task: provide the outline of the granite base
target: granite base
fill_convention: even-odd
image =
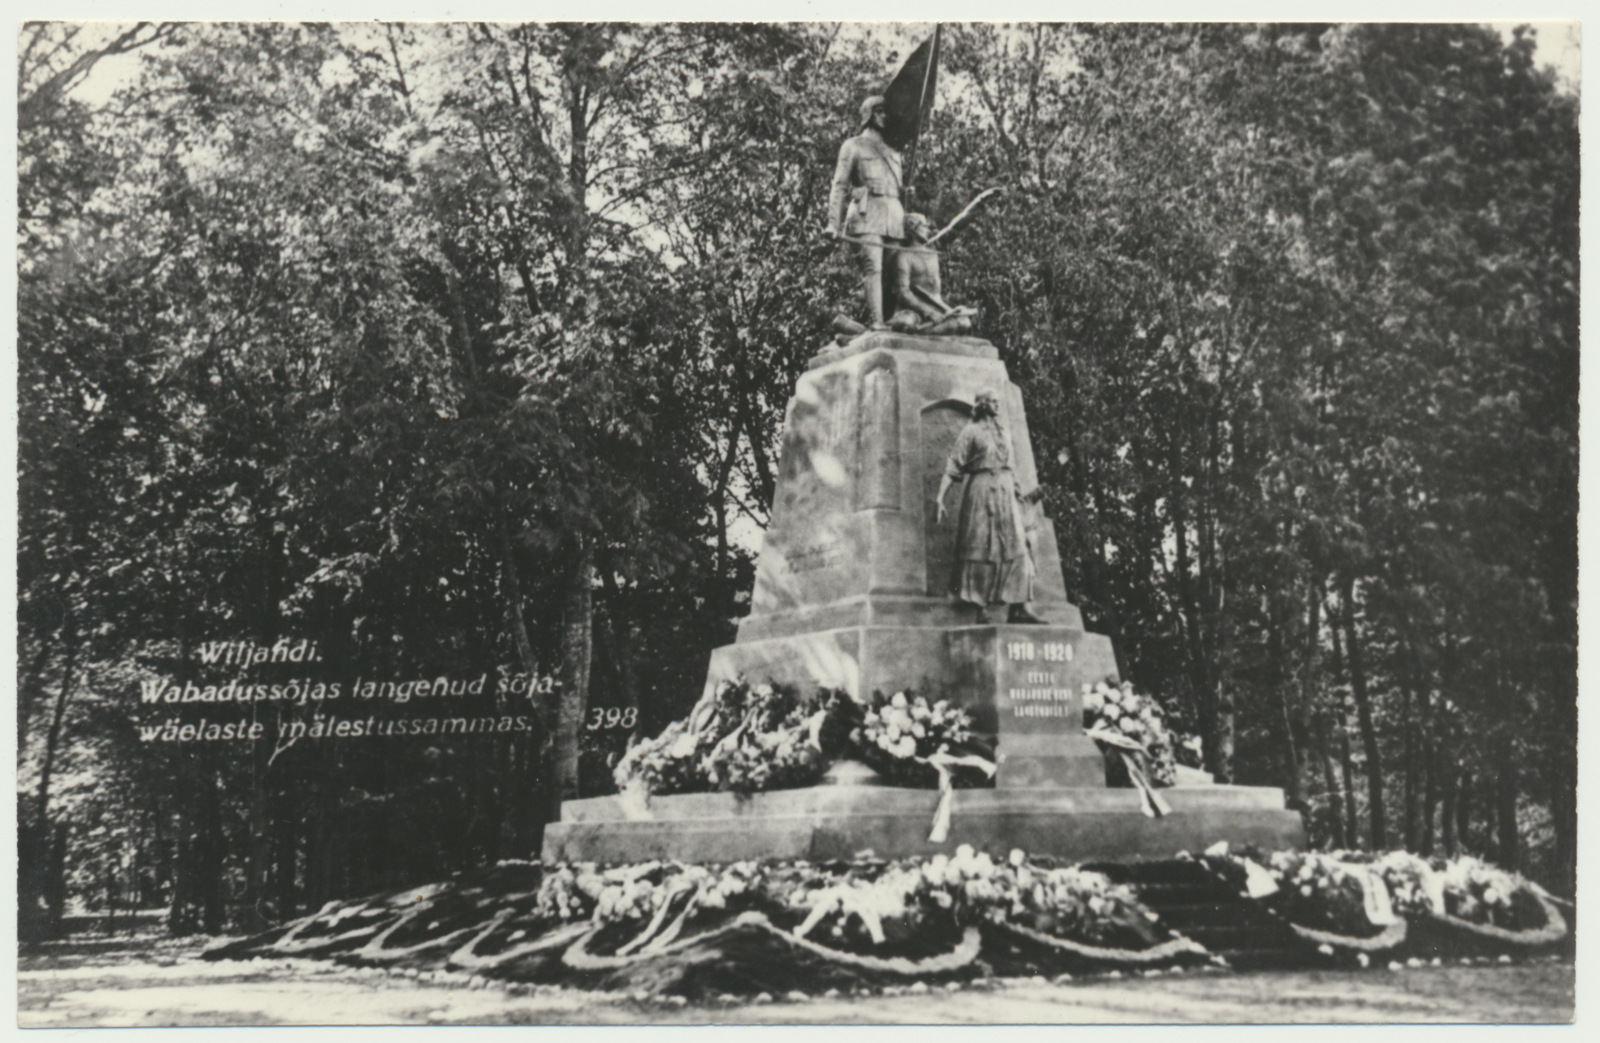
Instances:
[[[1306,840],[1300,815],[1284,809],[1281,790],[1263,787],[1206,786],[1162,790],[1174,813],[1158,819],[1141,814],[1137,793],[1129,789],[1009,789],[957,790],[953,795],[949,839],[935,844],[927,839],[939,798],[936,791],[877,787],[821,787],[747,795],[720,793],[656,797],[644,808],[630,808],[615,796],[565,802],[561,821],[545,828],[544,861],[633,862],[657,858],[713,864],[747,859],[818,860],[849,858],[868,852],[884,859],[952,852],[963,843],[1001,858],[1014,849],[1073,860],[1167,858],[1182,850],[1199,851],[1220,840],[1275,849],[1302,848]]]

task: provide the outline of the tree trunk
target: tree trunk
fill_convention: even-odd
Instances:
[[[502,595],[506,620],[521,668],[532,682],[536,677],[538,664],[533,651],[526,625],[519,571],[514,556],[510,522],[505,509],[496,508],[497,519],[496,540],[501,562]]]
[[[1336,709],[1337,735],[1343,792],[1345,796],[1345,833],[1342,844],[1346,849],[1359,848],[1358,805],[1353,776],[1353,760],[1349,736],[1348,706],[1342,696],[1338,701]],[[1337,677],[1345,674],[1343,643],[1340,627],[1335,624],[1330,627],[1333,649],[1333,672]]]
[[[224,866],[226,843],[223,828],[216,766],[212,755],[207,751],[202,761],[200,804],[201,808],[200,827],[201,846],[199,856],[201,929],[210,934],[221,933],[226,917]]]
[[[1288,663],[1288,644],[1283,635],[1284,625],[1279,613],[1275,611],[1270,614],[1269,646],[1273,665],[1272,677],[1283,730],[1283,752],[1284,786],[1287,808],[1304,811],[1304,801],[1300,781],[1301,768],[1289,691],[1292,673]]]
[[[776,477],[769,453],[762,437],[763,432],[757,418],[755,405],[750,394],[738,395],[737,407],[743,414],[745,439],[751,450],[751,457],[755,472],[752,489],[759,507],[770,516],[770,512],[775,494]]]
[[[237,914],[238,926],[247,933],[265,929],[271,922],[266,906],[269,898],[267,885],[271,861],[272,834],[268,809],[268,798],[263,761],[270,753],[267,743],[253,743],[252,747],[249,796],[246,804],[247,814],[246,870],[243,909]]]
[[[1520,850],[1517,816],[1518,785],[1515,746],[1511,732],[1508,726],[1496,740],[1496,817],[1498,838],[1497,849],[1497,861],[1506,870],[1519,870]]]
[[[1443,789],[1440,814],[1440,843],[1444,856],[1454,858],[1459,852],[1456,825],[1458,782],[1458,771],[1452,762],[1443,766]]]
[[[523,597],[508,513],[497,504],[495,537],[501,564],[501,587],[505,617],[520,668],[529,680],[529,701],[535,710],[539,726],[538,739],[513,737],[500,746],[499,780],[511,791],[502,803],[495,844],[502,838],[516,858],[531,854],[539,827],[540,803],[534,793],[543,788],[546,806],[552,799],[554,774],[548,768],[546,752],[551,748],[557,714],[551,699],[534,694],[539,666],[527,629]],[[525,772],[518,768],[527,763],[533,770]],[[509,712],[510,706],[502,703],[501,713]]]
[[[177,936],[200,931],[213,934],[220,932],[224,919],[222,826],[213,756],[204,744],[196,743],[192,749],[180,747],[176,754],[180,798],[178,832],[178,848],[172,906],[168,918],[169,931]],[[188,681],[194,677],[192,622],[186,617],[181,624],[179,680]]]
[[[1415,728],[1413,718],[1418,701],[1418,694],[1409,683],[1403,691],[1402,722],[1403,750],[1403,776],[1404,846],[1407,851],[1414,852],[1419,851],[1420,829],[1418,820],[1419,782],[1417,770],[1418,749],[1415,743]]]
[[[1361,641],[1355,624],[1353,577],[1347,574],[1341,579],[1341,605],[1346,644],[1346,659],[1365,757],[1372,845],[1374,850],[1384,850],[1388,845],[1384,801],[1384,784],[1381,758],[1364,667]]]
[[[1084,476],[1075,483],[1088,490],[1088,498],[1079,502],[1093,503],[1095,520],[1092,553],[1082,553],[1085,584],[1095,606],[1099,622],[1097,629],[1111,638],[1119,677],[1126,676],[1128,645],[1121,623],[1121,616],[1104,576],[1111,554],[1103,520],[1115,516],[1099,476],[1088,471],[1089,465],[1075,457],[1075,472]],[[1073,448],[1074,454],[1081,454],[1081,446],[1074,440]],[[1148,572],[1134,571],[1134,575],[1149,576]],[[1078,495],[1085,495],[1081,487]]]
[[[730,615],[732,611],[734,591],[728,576],[728,559],[730,546],[727,493],[734,460],[737,454],[738,443],[743,431],[743,413],[739,410],[734,419],[725,453],[719,461],[715,484],[712,493],[711,504],[716,524],[717,541],[716,545],[715,572],[716,590]]]
[[[1457,798],[1456,823],[1457,842],[1462,853],[1472,853],[1473,847],[1470,829],[1476,791],[1475,779],[1471,773],[1464,770],[1461,772]]]
[[[306,854],[305,893],[307,908],[318,908],[333,896],[333,856],[332,829],[320,794],[314,794],[310,796],[311,805],[308,817]]]
[[[590,538],[575,536],[576,547],[564,601],[562,685],[559,695],[549,777],[554,783],[549,794],[551,822],[558,816],[561,800],[577,799],[581,725],[586,712],[593,642],[593,615],[592,606],[593,552]]]
[[[287,797],[280,801],[275,823],[276,830],[274,860],[274,917],[277,922],[283,922],[293,918],[297,911],[297,862],[299,846],[299,829],[304,816],[290,814]]]
[[[1438,753],[1435,744],[1428,740],[1425,732],[1423,744],[1424,752],[1420,769],[1423,775],[1423,789],[1421,813],[1421,832],[1419,854],[1431,855],[1434,850],[1436,835],[1435,821],[1438,808]]]
[[[29,731],[28,726],[34,706],[42,694],[45,671],[55,647],[57,631],[44,635],[40,640],[39,647],[25,669],[20,673],[18,686],[19,696],[17,703],[17,735],[19,760],[26,747]]]
[[[636,708],[640,706],[639,690],[633,648],[638,635],[638,627],[633,624],[626,611],[626,600],[623,589],[617,582],[614,570],[609,563],[599,571],[606,596],[604,619],[608,646],[615,665],[621,697],[621,705]]]
[[[76,663],[81,643],[70,622],[61,628],[67,647],[60,685],[54,705],[38,784],[36,816],[31,828],[19,827],[19,841],[28,840],[29,861],[37,859],[37,865],[19,865],[19,883],[25,880],[36,893],[28,898],[42,908],[44,918],[42,923],[35,921],[28,926],[41,937],[52,938],[59,936],[64,911],[66,888],[65,878],[67,831],[66,823],[52,824],[49,812],[50,787],[67,705],[75,682]],[[19,911],[25,914],[31,911],[26,904],[19,904]]]
[[[44,898],[48,912],[48,922],[51,926],[54,934],[59,934],[65,908],[67,891],[65,878],[66,858],[69,835],[69,823],[63,822],[55,825],[49,836],[50,843],[46,871],[46,877]]]
[[[1189,524],[1179,475],[1181,462],[1178,441],[1175,436],[1171,442],[1168,505],[1174,532],[1176,578],[1181,605],[1187,652],[1187,671],[1199,705],[1202,726],[1206,770],[1212,773],[1218,783],[1231,783],[1233,779],[1234,721],[1231,696],[1225,697],[1218,691],[1211,670],[1202,612],[1191,566]]]
[[[1551,772],[1549,778],[1549,800],[1555,839],[1553,856],[1555,875],[1550,882],[1551,889],[1569,898],[1575,896],[1577,851],[1576,846],[1576,771],[1569,774],[1564,770]]]
[[[80,643],[73,627],[69,624],[63,628],[68,650],[63,664],[62,677],[53,710],[51,723],[46,736],[46,743],[37,794],[37,821],[43,834],[48,836],[50,829],[49,806],[49,792],[67,705],[75,682],[75,672]]]
[[[272,743],[250,743],[247,809],[247,827],[244,904],[237,926],[248,932],[263,930],[273,922],[270,880],[274,867],[274,829],[271,813]],[[262,514],[258,523],[259,571],[256,636],[263,644],[270,644],[281,635],[280,605],[287,591],[285,543],[285,530],[278,529],[270,515]]]
[[[1329,838],[1334,846],[1345,847],[1347,831],[1345,824],[1345,800],[1335,772],[1333,753],[1329,736],[1332,724],[1325,718],[1321,718],[1318,730],[1320,760],[1324,778],[1324,785],[1328,796],[1330,825]]]
[[[179,752],[180,770],[187,796],[180,817],[177,867],[173,902],[168,921],[170,933],[180,935],[201,932],[213,934],[220,932],[224,917],[221,821],[215,776],[209,752],[201,750]]]
[[[1408,644],[1406,652],[1407,703],[1405,717],[1405,826],[1407,851],[1422,852],[1431,841],[1431,824],[1425,820],[1431,812],[1430,774],[1426,764],[1431,758],[1432,745],[1426,737],[1430,691],[1428,672],[1416,647]]]
[[[1320,653],[1321,609],[1325,593],[1323,579],[1319,575],[1312,584],[1307,599],[1307,624],[1304,655],[1301,674],[1300,703],[1303,713],[1313,713]],[[1326,768],[1326,742],[1323,746],[1323,760]]]

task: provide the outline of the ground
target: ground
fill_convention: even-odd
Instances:
[[[1510,964],[1402,965],[1358,971],[1172,973],[1148,977],[1099,976],[1055,983],[1040,979],[988,979],[952,990],[915,983],[862,995],[732,997],[705,1004],[558,989],[505,986],[463,976],[353,968],[325,961],[282,959],[208,963],[198,957],[216,939],[167,939],[85,939],[24,951],[19,958],[18,1023],[23,1027],[196,1026],[328,1024],[630,1024],[1029,1023],[1033,1024],[1530,1023],[1568,1022],[1573,1016],[1575,978],[1572,963],[1548,959]]]

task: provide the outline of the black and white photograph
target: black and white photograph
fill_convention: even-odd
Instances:
[[[14,330],[8,530],[14,535],[16,1025],[28,1029],[308,1026],[1113,1025],[1569,1025],[1577,1014],[1581,23],[1541,17],[1240,21],[1200,7],[1152,17],[1102,4],[998,22],[1000,7],[640,10],[616,22],[600,9],[262,12],[222,7],[170,22],[30,9],[16,20]]]

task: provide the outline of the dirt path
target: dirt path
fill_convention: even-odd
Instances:
[[[1569,962],[1247,974],[1170,974],[1153,977],[1100,977],[1060,983],[1018,979],[977,983],[955,990],[917,985],[868,996],[777,997],[761,1002],[742,1000],[698,1005],[549,988],[485,987],[299,959],[210,964],[198,959],[201,941],[25,955],[19,960],[19,1025],[45,1027],[421,1024],[995,1023],[1036,1024],[1220,1023],[1525,1023],[1569,1021],[1574,1011],[1574,971]]]

